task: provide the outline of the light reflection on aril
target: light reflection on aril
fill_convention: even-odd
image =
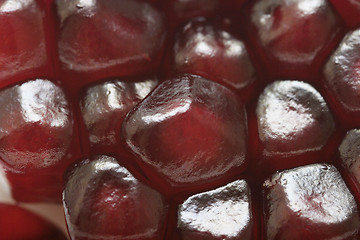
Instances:
[[[251,239],[251,234],[253,221],[251,210],[250,189],[245,180],[238,180],[211,191],[197,194],[190,197],[183,203],[181,204],[179,209],[178,226],[182,240],[191,240],[195,235],[207,234],[209,239],[218,239],[218,237],[222,237],[222,239]]]
[[[266,234],[268,240],[273,240],[288,239],[291,235],[293,239],[331,239],[349,239],[346,237],[356,237],[359,231],[360,221],[358,213],[357,205],[353,196],[347,187],[340,174],[334,166],[325,164],[315,164],[284,171],[276,174],[264,183],[265,214]]]
[[[306,83],[298,81],[277,81],[267,86],[259,98],[256,110],[260,140],[264,143],[265,147],[264,152],[266,155],[279,154],[297,154],[306,152],[319,150],[326,142],[331,134],[334,130],[334,122],[326,103],[320,94],[310,85]]]

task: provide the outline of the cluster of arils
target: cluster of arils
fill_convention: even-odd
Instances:
[[[69,235],[72,240],[94,240],[98,239],[139,240],[295,239],[358,239],[360,235],[360,129],[360,59],[360,3],[355,0],[75,0],[0,0],[0,163],[10,184],[12,196],[17,202],[42,202],[63,203]],[[16,206],[0,204],[0,239],[66,239],[56,228],[39,217]]]

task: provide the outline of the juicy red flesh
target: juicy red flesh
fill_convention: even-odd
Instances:
[[[320,94],[310,85],[306,83],[292,80],[294,81],[276,81],[266,87],[260,96],[257,104],[256,113],[260,146],[252,150],[254,154],[258,154],[261,160],[257,163],[267,171],[273,172],[277,170],[285,169],[314,162],[324,155],[324,146],[328,141],[329,137],[333,134],[335,125],[333,118],[326,103]]]
[[[354,30],[346,35],[339,46],[327,61],[324,68],[325,84],[333,99],[334,104],[336,104],[336,111],[341,118],[348,117],[342,121],[355,125],[356,125],[360,118],[360,40],[360,30]]]
[[[250,192],[248,184],[243,180],[237,180],[217,189],[210,191],[197,194],[190,197],[183,202],[179,207],[179,213],[177,226],[180,239],[185,240],[199,240],[203,239],[214,240],[226,239],[233,240],[238,239],[249,240],[254,238],[252,230],[253,221],[254,221],[252,214]]]
[[[16,240],[67,240],[66,236],[58,229],[50,223],[40,217],[29,211],[18,206],[14,205],[4,204],[0,204],[0,235],[1,239]]]
[[[360,159],[360,133],[359,129],[353,129],[348,131],[344,138],[339,147],[339,158],[341,166],[347,174],[350,183],[355,191],[354,192],[359,199],[360,195],[360,173],[359,169]]]
[[[160,65],[162,49],[164,44],[166,34],[162,14],[146,2],[130,0],[114,1],[99,0],[95,1],[82,1],[78,0],[70,2],[65,0],[57,0],[57,7],[60,20],[60,25],[58,46],[59,50],[59,58],[64,69],[72,72],[79,73],[80,78],[86,78],[85,82],[94,81],[106,77],[115,77],[142,74],[156,69]]]
[[[343,29],[341,22],[332,9],[331,5],[327,1],[317,0],[301,0],[297,1],[287,0],[276,0],[272,1],[264,0],[259,0],[254,2],[246,8],[244,23],[240,26],[244,27],[250,43],[261,57],[267,71],[272,76],[278,77],[303,78],[311,79],[320,67],[324,60],[324,50],[335,40],[340,36]]]
[[[167,205],[161,195],[157,192],[139,181],[125,168],[120,165],[115,158],[102,155],[90,160],[84,160],[70,173],[64,193],[64,200],[65,212],[70,236],[73,240],[88,239],[92,239],[97,235],[96,239],[123,239],[154,240],[161,239],[164,233],[164,229],[167,209]]]
[[[44,15],[42,10],[35,0],[30,0],[20,4],[15,4],[10,1],[1,1],[0,18],[0,87],[13,82],[22,81],[29,77],[32,77],[32,73],[34,70],[42,73],[42,75],[51,72],[51,66],[48,61],[49,57],[49,54],[46,50],[46,36],[44,22]]]
[[[355,200],[353,196],[342,179],[340,174],[334,166],[325,164],[315,164],[306,166],[277,173],[264,183],[264,204],[266,239],[271,240],[275,240],[292,239],[296,240],[305,239],[311,240],[320,239],[356,239],[359,237],[360,225],[360,220]]]
[[[251,60],[247,52],[245,44],[233,36],[228,32],[220,28],[206,22],[205,19],[198,19],[187,24],[178,32],[173,46],[170,51],[170,59],[168,60],[171,64],[166,71],[172,71],[167,75],[173,75],[181,73],[186,73],[195,74],[228,86],[237,90],[247,87],[255,81],[255,69]]]
[[[123,139],[130,148],[143,162],[139,164],[145,172],[153,169],[174,187],[179,187],[190,184],[197,185],[223,176],[236,168],[244,169],[247,144],[247,133],[246,114],[243,105],[232,92],[220,85],[200,77],[184,75],[166,81],[160,84],[148,97],[129,113],[123,124]]]
[[[64,188],[67,223],[72,239],[154,239],[158,240],[205,239],[358,239],[360,192],[357,170],[358,147],[356,131],[346,134],[349,129],[359,129],[358,96],[359,63],[357,29],[360,25],[358,0],[98,0],[0,0],[0,162],[10,183],[12,195],[16,201],[37,202],[59,202]],[[241,181],[247,182],[244,189],[227,192],[229,185]],[[211,222],[225,220],[210,228],[204,216],[205,212]],[[18,90],[23,86],[30,86],[39,81],[39,88]],[[288,197],[294,196],[295,205],[306,209],[293,209]],[[63,182],[64,172],[71,165],[71,174]],[[295,182],[291,189],[279,178]],[[238,235],[228,229],[235,221]],[[276,88],[289,82],[297,86]],[[244,212],[235,215],[238,205]],[[192,201],[186,211],[181,207]],[[135,195],[128,189],[138,189]]]
[[[57,201],[61,195],[62,173],[58,168],[65,170],[72,159],[67,156],[74,153],[73,126],[73,119],[71,109],[62,89],[49,81],[38,79],[18,85],[13,86],[0,92],[0,111],[3,113],[0,118],[0,157],[6,172],[12,180],[11,183],[19,185],[19,180],[33,176],[32,183],[36,190],[25,189],[20,186],[21,191],[14,187],[16,198],[23,201],[41,200],[41,196],[37,194],[44,194],[43,199]],[[49,188],[49,182],[51,182],[53,187]]]
[[[99,152],[107,148],[112,149],[120,144],[120,132],[123,120],[130,109],[131,109],[153,90],[159,81],[153,77],[130,82],[118,79],[101,83],[87,88],[81,100],[81,109],[83,117],[89,136],[91,151],[98,149]]]

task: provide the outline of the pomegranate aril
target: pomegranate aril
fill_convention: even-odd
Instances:
[[[72,159],[67,155],[72,155],[76,158],[76,143],[73,139],[74,134],[73,119],[71,110],[66,98],[61,88],[47,80],[37,79],[7,88],[0,91],[0,140],[0,161],[11,181],[14,196],[19,200],[27,201],[32,199],[41,200],[48,200],[59,201],[61,196],[62,174],[69,163]],[[18,181],[30,181],[24,185],[27,186],[32,185],[32,188],[24,189]],[[48,185],[52,182],[52,186]]]
[[[63,233],[53,225],[35,214],[16,205],[2,204],[1,202],[0,207],[0,239],[13,240],[65,240],[67,239]]]
[[[346,175],[349,179],[354,187],[356,195],[360,200],[360,129],[353,129],[348,131],[341,144],[339,147],[340,162],[342,167],[345,171]]]
[[[160,65],[166,34],[162,14],[149,4],[143,1],[133,0],[113,0],[79,1],[57,0],[57,7],[60,19],[60,28],[58,45],[59,49],[59,57],[64,69],[71,72],[63,78],[73,81],[83,81],[88,82],[109,77],[117,77],[131,75],[137,75],[153,71]],[[74,76],[78,76],[74,72],[80,73],[80,79],[74,79]]]
[[[321,52],[340,35],[343,30],[342,25],[333,11],[330,4],[325,0],[258,0],[246,9],[246,23],[241,24],[246,28],[246,33],[250,42],[261,57],[259,58],[263,61],[267,71],[272,77],[303,78],[312,79],[315,73],[317,74],[326,54]]]
[[[358,239],[359,230],[360,223],[359,214],[355,200],[348,189],[340,174],[334,166],[326,164],[314,164],[280,172],[274,175],[264,183],[264,205],[266,240],[299,239],[307,239],[311,240],[328,239]]]
[[[179,239],[184,240],[200,240],[204,239],[211,240],[218,240],[223,239],[234,240],[236,239],[249,240],[253,239],[253,226],[254,220],[252,214],[252,209],[250,194],[250,189],[245,180],[237,180],[217,189],[197,194],[190,197],[179,206],[178,227]]]
[[[178,32],[173,46],[170,50],[170,57],[169,61],[171,65],[166,67],[169,75],[174,75],[174,73],[185,73],[199,75],[203,77],[220,83],[229,86],[234,89],[240,90],[248,86],[255,81],[255,70],[244,43],[240,40],[236,38],[230,33],[203,19],[198,19],[192,21],[187,24]]]
[[[18,1],[4,0],[0,4],[0,87],[3,87],[10,83],[17,81],[22,81],[26,78],[33,77],[34,71],[38,71],[43,76],[47,73],[51,72],[51,65],[48,63],[49,57],[46,52],[46,45],[44,23],[44,12],[40,7],[35,0]]]
[[[332,102],[338,111],[338,116],[345,122],[351,123],[357,126],[360,119],[360,65],[360,29],[353,31],[346,35],[336,51],[335,51],[327,62],[324,69],[325,80],[325,84],[330,92],[330,95],[333,100]]]
[[[174,187],[192,187],[222,177],[230,176],[232,170],[238,169],[244,170],[247,142],[247,130],[246,113],[243,105],[230,90],[216,83],[197,76],[184,75],[167,80],[159,85],[155,90],[127,115],[123,125],[123,137],[125,142],[140,159],[139,164],[142,170],[158,180],[159,185],[166,181]],[[158,179],[160,175],[162,180]]]
[[[258,147],[256,143],[252,147],[254,154],[259,155],[259,165],[265,166],[265,170],[270,171],[282,170],[293,167],[316,161],[321,156],[319,154],[333,132],[335,128],[335,123],[326,103],[320,94],[308,83],[292,80],[287,81],[276,81],[266,87],[260,96],[258,101],[256,110],[258,129],[258,135],[260,142]],[[310,157],[306,154],[314,154],[316,158]]]
[[[155,76],[136,80],[126,81],[119,79],[104,82],[87,88],[85,93],[82,97],[81,104],[82,113],[89,136],[91,151],[95,151],[95,149],[100,149],[108,148],[112,149],[120,145],[120,133],[122,123],[128,111],[149,94],[152,89],[157,85],[158,81]]]
[[[103,239],[125,239],[148,240],[156,240],[163,239],[167,213],[167,204],[163,198],[159,193],[137,180],[125,167],[121,166],[115,158],[107,156],[101,155],[89,160],[85,160],[78,164],[69,174],[63,195],[65,211],[68,229],[72,240]]]

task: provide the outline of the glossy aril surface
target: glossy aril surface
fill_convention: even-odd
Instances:
[[[349,130],[341,143],[338,150],[339,150],[340,160],[341,165],[344,169],[348,175],[351,180],[351,184],[353,185],[356,190],[355,192],[359,197],[360,191],[360,165],[359,167],[360,161],[360,133],[359,129],[353,129]]]
[[[247,24],[242,25],[251,39],[251,43],[260,55],[269,73],[278,77],[303,77],[312,78],[307,73],[312,73],[317,71],[312,67],[319,65],[313,63],[323,49],[336,38],[341,30],[341,24],[328,1],[322,0],[260,0],[253,2],[246,13],[246,18]]]
[[[68,165],[71,158],[67,155],[73,152],[71,145],[76,143],[73,140],[73,119],[70,106],[62,89],[51,82],[47,80],[37,79],[7,88],[0,91],[0,110],[2,113],[0,116],[0,159],[8,175],[12,178],[18,179],[13,181],[15,185],[25,177],[33,176],[33,183],[36,187],[30,197],[25,196],[30,193],[30,191],[23,197],[21,191],[13,193],[23,200],[38,199],[42,197],[37,191],[44,188],[49,188],[48,183],[51,182],[54,187],[41,192],[44,198],[50,200],[50,199],[57,200],[61,193],[62,173],[58,171],[59,168],[64,170]]]
[[[120,131],[122,123],[128,111],[134,107],[139,102],[151,92],[158,82],[155,77],[149,78],[129,82],[129,81],[117,79],[111,81],[107,81],[87,88],[81,100],[81,109],[83,117],[89,136],[90,143],[92,148],[113,147],[120,144]]]
[[[90,160],[83,160],[70,174],[66,183],[63,197],[68,228],[70,235],[73,240],[88,239],[122,239],[153,240],[161,239],[163,234],[165,223],[167,209],[167,205],[161,195],[154,190],[140,182],[125,168],[119,164],[115,158],[102,155]]]
[[[264,199],[266,239],[272,240],[293,239],[355,239],[359,232],[359,217],[356,203],[340,174],[333,165],[322,164],[314,164],[277,173],[270,179],[264,183]]]
[[[68,70],[79,72],[88,79],[98,80],[105,77],[126,76],[131,74],[135,75],[156,69],[159,65],[161,60],[161,52],[165,39],[165,32],[162,14],[155,9],[149,4],[144,1],[129,0],[115,1],[98,0],[96,1],[81,1],[57,0],[57,7],[60,20],[60,28],[58,45],[59,51],[59,57],[63,67]]]
[[[357,118],[354,120],[359,120],[360,107],[359,94],[360,86],[360,28],[347,34],[342,41],[339,46],[331,56],[326,64],[324,69],[325,83],[332,95],[337,100],[333,101],[338,104],[342,112],[348,112],[348,114]]]
[[[169,60],[173,65],[168,67],[174,71],[168,74],[187,73],[199,75],[211,80],[227,85],[237,90],[240,90],[248,86],[255,81],[255,69],[248,54],[244,43],[233,36],[228,32],[213,24],[209,24],[205,19],[197,19],[185,25],[176,35],[176,39],[170,54],[171,56]]]
[[[3,0],[0,4],[0,73],[0,86],[4,86],[4,83],[8,83],[14,80],[20,81],[29,76],[33,70],[41,68],[43,73],[47,72],[48,53],[46,51],[45,28],[43,23],[44,11],[40,9],[40,7],[35,0],[21,0],[16,1],[8,0]]]
[[[243,105],[231,91],[218,84],[197,76],[187,75],[182,75],[173,79],[169,79],[162,83],[146,98],[129,113],[123,124],[123,138],[132,151],[144,162],[139,163],[145,172],[151,169],[161,176],[172,185],[176,187],[187,184],[195,185],[217,178],[235,168],[244,168],[247,144],[247,132],[246,113]]]
[[[197,194],[190,197],[183,202],[179,207],[178,220],[177,226],[181,240],[195,240],[206,239],[210,240],[227,239],[231,240],[240,239],[249,240],[253,238],[252,229],[253,221],[250,191],[248,184],[243,180],[237,180],[217,189],[210,191]]]
[[[58,229],[50,223],[33,213],[20,207],[15,205],[6,204],[0,203],[0,225],[1,223],[0,233],[1,239],[16,240],[67,240],[66,236]]]
[[[261,145],[258,150],[262,151],[263,164],[268,168],[275,170],[283,169],[301,165],[310,160],[305,154],[315,152],[319,152],[327,142],[329,138],[334,131],[335,125],[333,118],[327,105],[323,98],[311,85],[304,82],[286,80],[288,81],[276,81],[266,86],[259,98],[256,109],[258,133]],[[303,158],[286,160],[289,156],[303,155]]]
[[[65,216],[70,240],[209,240],[238,239],[267,240],[272,239],[359,240],[359,219],[360,189],[358,172],[360,115],[358,103],[360,10],[358,0],[63,0],[0,0],[0,201],[15,204],[37,212],[66,231]],[[7,214],[0,228],[0,239],[10,239],[6,234],[31,232],[30,225],[11,232],[7,231],[6,222],[16,215]],[[58,213],[53,215],[48,206],[57,208]]]

